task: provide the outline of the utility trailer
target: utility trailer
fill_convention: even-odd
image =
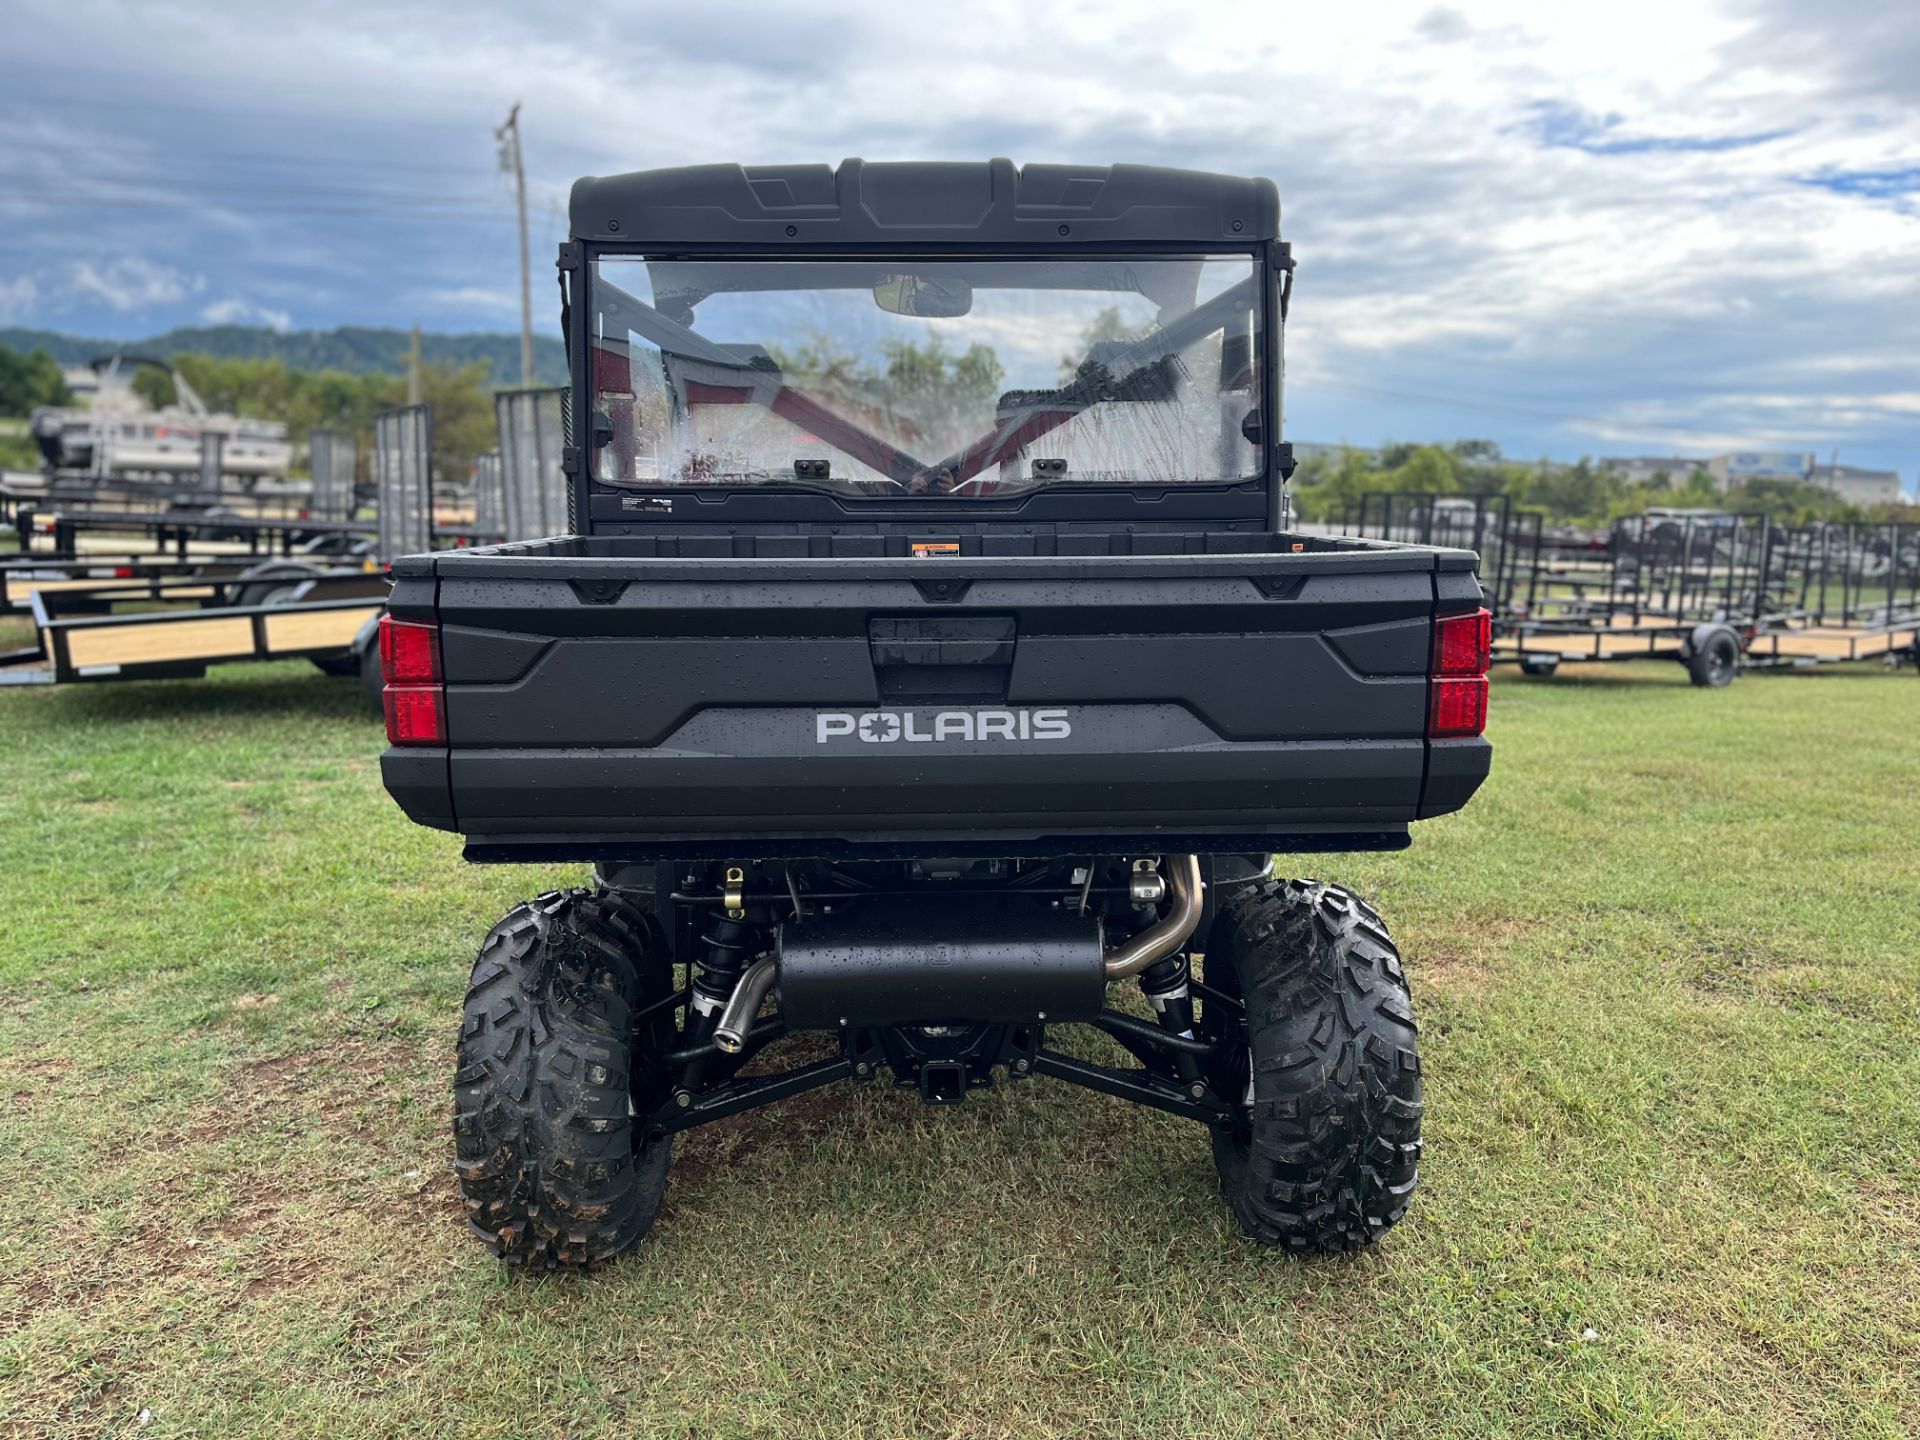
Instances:
[[[1418,1174],[1422,1087],[1406,979],[1383,918],[1337,884],[1272,878],[1273,856],[1403,848],[1415,823],[1463,807],[1487,773],[1488,616],[1469,550],[1297,533],[1288,522],[1279,363],[1293,267],[1271,182],[1129,165],[865,164],[704,167],[580,181],[559,262],[571,380],[561,453],[571,534],[399,560],[381,636],[389,793],[416,823],[462,835],[472,862],[591,862],[592,882],[518,906],[484,940],[470,980],[455,1083],[456,1168],[473,1229],[506,1260],[588,1266],[635,1245],[658,1214],[677,1133],[832,1082],[890,1080],[931,1105],[953,1105],[999,1078],[1052,1077],[1194,1120],[1209,1132],[1223,1198],[1253,1239],[1308,1254],[1366,1245],[1403,1216]],[[831,1037],[827,1058],[781,1063],[780,1041],[808,1030]],[[1125,1064],[1074,1045],[1091,1030],[1118,1044]]]
[[[0,569],[0,584],[9,603],[25,602],[33,616],[35,645],[0,658],[0,680],[12,684],[195,678],[213,664],[306,657],[327,674],[361,677],[374,697],[379,689],[375,623],[383,610],[390,577],[375,555],[430,547],[449,538],[436,523],[429,469],[431,418],[424,406],[385,412],[376,419],[377,520],[371,538],[358,522],[313,522],[321,536],[351,537],[357,553],[282,552],[279,558],[218,561],[176,555],[173,564],[191,575],[128,565],[49,567],[43,557],[25,557],[14,570]],[[109,576],[72,571],[111,568]]]
[[[38,593],[31,608],[37,643],[32,649],[0,658],[0,679],[8,683],[76,683],[85,681],[196,678],[213,664],[307,657],[330,673],[355,673],[345,665],[357,638],[383,611],[388,584],[384,571],[325,572],[275,587],[274,598],[245,603],[263,582],[238,577],[173,586],[133,586],[123,596],[95,589],[70,609],[58,592]],[[156,601],[175,607],[150,613],[126,613],[115,608],[115,601],[150,605]]]
[[[1905,663],[1920,663],[1920,525],[1909,523],[1849,524],[1820,523],[1797,528],[1776,528],[1768,538],[1766,603],[1748,647],[1748,664],[1800,668],[1821,664],[1879,659],[1890,668]]]
[[[1660,659],[1681,663],[1697,686],[1719,688],[1733,681],[1764,610],[1769,527],[1765,517],[1718,512],[1652,513],[1614,521],[1603,544],[1569,526],[1555,534],[1538,513],[1515,511],[1503,495],[1458,496],[1408,492],[1367,496],[1343,521],[1344,533],[1431,544],[1431,537],[1472,536],[1489,580],[1493,664],[1513,664],[1532,677],[1552,676],[1561,664]]]
[[[216,509],[160,511],[107,509],[96,505],[45,509],[37,505],[23,505],[16,512],[15,525],[22,557],[93,559],[146,557],[175,559],[291,557],[316,540],[330,542],[333,549],[345,549],[374,535],[376,527],[366,521],[322,521],[309,518],[248,516]]]

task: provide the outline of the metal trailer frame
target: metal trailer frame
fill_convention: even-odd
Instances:
[[[14,525],[20,544],[19,558],[54,563],[64,560],[89,563],[109,563],[110,558],[153,558],[170,554],[182,562],[192,556],[219,558],[244,555],[260,559],[294,555],[301,544],[327,537],[373,537],[377,528],[370,522],[316,520],[305,518],[267,518],[209,512],[173,513],[56,508],[48,510],[28,504],[15,511]],[[118,543],[86,544],[112,535]]]
[[[1798,668],[1879,658],[1890,666],[1920,659],[1920,525],[1894,522],[1779,527],[1763,514],[1625,517],[1610,526],[1604,559],[1588,559],[1571,537],[1551,537],[1539,513],[1516,511],[1504,496],[1395,492],[1364,496],[1339,522],[1344,534],[1411,543],[1454,545],[1479,551],[1494,627],[1494,664],[1516,664],[1529,674],[1549,675],[1562,663],[1589,663],[1652,658],[1690,663],[1709,629],[1731,631],[1744,668]]]
[[[38,646],[0,659],[0,683],[70,683],[116,679],[199,678],[211,664],[251,660],[330,657],[351,651],[357,634],[384,609],[389,585],[385,572],[349,571],[318,575],[302,582],[286,603],[240,606],[230,602],[241,586],[237,580],[133,588],[119,596],[91,593],[82,607],[55,592],[35,595],[32,606]],[[170,602],[198,601],[196,608],[137,614],[113,613],[112,603],[150,602],[155,596]],[[10,670],[9,664],[41,664],[45,669]]]
[[[1764,609],[1770,524],[1764,515],[1628,516],[1610,526],[1604,558],[1593,555],[1575,536],[1552,536],[1538,511],[1515,511],[1505,496],[1396,492],[1365,496],[1343,519],[1344,533],[1403,542],[1455,544],[1480,551],[1494,625],[1494,664],[1516,664],[1528,675],[1551,675],[1561,663],[1595,663],[1649,658],[1675,660],[1692,668],[1695,656],[1724,630],[1732,636],[1736,664]]]
[[[95,592],[116,598],[125,592],[145,590],[153,601],[163,600],[166,586],[191,581],[216,581],[236,576],[257,562],[246,556],[204,561],[128,557],[124,559],[90,559],[86,561],[0,561],[0,613],[25,613],[31,610],[33,596],[42,592],[79,596]]]
[[[1537,559],[1528,577],[1528,597],[1523,609],[1510,613],[1495,640],[1495,663],[1514,663],[1532,675],[1549,675],[1563,662],[1592,663],[1637,659],[1668,659],[1690,666],[1708,645],[1727,645],[1720,632],[1732,636],[1732,663],[1738,666],[1764,604],[1766,560],[1770,523],[1764,515],[1665,517],[1641,515],[1619,519],[1610,529],[1604,595],[1595,598],[1588,588],[1597,576],[1552,575]]]
[[[1920,664],[1920,524],[1900,522],[1826,523],[1774,530],[1766,566],[1767,607],[1758,624],[1748,651],[1752,665],[1790,667],[1880,659],[1890,667],[1906,662]]]

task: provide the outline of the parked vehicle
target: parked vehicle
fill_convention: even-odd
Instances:
[[[293,456],[284,424],[211,411],[182,376],[163,360],[117,353],[90,362],[96,385],[82,392],[87,404],[34,410],[29,428],[51,472],[84,474],[99,479],[141,478],[168,481],[203,470],[206,437],[217,440],[218,472],[250,485],[264,477],[285,478]],[[175,403],[155,410],[133,389],[132,377],[143,368],[160,370],[169,376],[176,396]]]
[[[1371,1243],[1404,1214],[1417,1177],[1423,1100],[1414,1022],[1402,963],[1381,915],[1337,883],[1271,877],[1314,853],[1404,848],[1413,823],[1461,808],[1487,775],[1488,620],[1470,551],[1294,533],[1287,524],[1278,360],[1293,271],[1271,182],[1153,168],[843,162],[838,168],[707,166],[580,181],[560,259],[572,380],[564,458],[574,535],[400,560],[381,636],[389,793],[420,824],[461,834],[474,862],[593,862],[593,882],[518,906],[483,941],[467,996],[455,1084],[456,1165],[473,1228],[506,1260],[582,1267],[625,1251],[654,1223],[677,1132],[839,1080],[891,1082],[944,1106],[997,1079],[1047,1075],[1195,1120],[1208,1128],[1224,1200],[1253,1239],[1310,1254]],[[830,1056],[780,1067],[768,1047],[806,1030],[831,1036]],[[1105,1032],[1133,1064],[1062,1047],[1086,1028]]]

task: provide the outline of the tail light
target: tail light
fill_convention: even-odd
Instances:
[[[437,626],[399,620],[384,614],[379,622],[379,656],[384,681],[383,704],[389,743],[395,746],[442,745],[448,742],[443,675]]]
[[[1489,683],[1487,675],[1491,659],[1491,613],[1483,608],[1473,613],[1441,618],[1436,620],[1431,665],[1427,735],[1431,738],[1473,737],[1484,733],[1488,711]]]

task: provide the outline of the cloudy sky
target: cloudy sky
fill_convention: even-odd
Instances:
[[[1306,7],[898,3],[575,5],[564,29],[533,5],[309,3],[293,6],[10,0],[0,115],[0,323],[136,337],[176,324],[228,319],[304,328],[350,323],[500,331],[517,324],[512,215],[490,128],[521,99],[535,206],[537,324],[556,326],[547,259],[564,230],[563,197],[574,176],[691,162],[930,158],[1156,162],[1273,176],[1301,265],[1289,354],[1290,434],[1323,442],[1494,436],[1513,454],[1705,454],[1736,446],[1803,449],[1900,470],[1910,488],[1920,461],[1920,26],[1903,0],[1623,0],[1603,4],[1471,3]]]

